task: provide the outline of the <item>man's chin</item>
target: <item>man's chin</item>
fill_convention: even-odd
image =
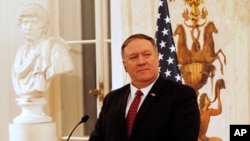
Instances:
[[[142,82],[145,82],[150,81],[154,78],[153,77],[145,74],[146,75],[142,75],[139,80]]]
[[[140,75],[147,75],[151,72],[148,70],[142,70],[138,72]]]

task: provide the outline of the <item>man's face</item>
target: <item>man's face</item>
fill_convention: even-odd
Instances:
[[[159,61],[158,58],[158,53],[150,41],[143,39],[135,39],[131,41],[130,41],[124,49],[123,58],[123,63],[126,70],[130,76],[132,81],[132,84],[139,88],[141,88],[145,87],[151,83],[157,78],[158,74]]]
[[[24,34],[26,39],[31,42],[35,42],[39,40],[42,36],[44,31],[42,30],[44,29],[43,26],[44,26],[43,22],[34,17],[24,17],[21,24],[21,30]]]

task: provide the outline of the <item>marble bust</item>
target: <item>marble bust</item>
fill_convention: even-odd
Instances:
[[[47,11],[40,5],[36,3],[31,3],[21,7],[20,6],[17,16],[17,24],[23,33],[25,39],[25,43],[20,46],[17,51],[12,70],[12,81],[14,89],[17,95],[22,98],[36,98],[43,97],[43,94],[48,88],[51,81],[55,76],[73,71],[73,63],[69,51],[69,47],[64,40],[60,37],[50,37],[47,35],[49,24],[49,17]]]

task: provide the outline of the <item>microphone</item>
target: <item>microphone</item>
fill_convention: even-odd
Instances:
[[[82,123],[86,122],[89,118],[89,117],[90,116],[86,115],[82,117],[80,122],[75,126],[68,137],[66,141],[69,141],[70,138],[75,129]]]

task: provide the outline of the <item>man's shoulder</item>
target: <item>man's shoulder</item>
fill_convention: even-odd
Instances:
[[[130,89],[130,84],[127,84],[119,88],[115,89],[110,92],[110,94],[117,93],[121,93],[127,91],[131,90]]]
[[[123,95],[130,92],[130,88],[129,85],[131,84],[127,84],[119,88],[113,90],[109,92],[106,96],[107,97],[116,97],[122,95]]]
[[[194,91],[194,89],[190,86],[186,84],[181,83],[167,79],[163,77],[159,77],[157,81],[157,82],[160,88],[161,87],[168,87],[180,90],[181,91]]]

